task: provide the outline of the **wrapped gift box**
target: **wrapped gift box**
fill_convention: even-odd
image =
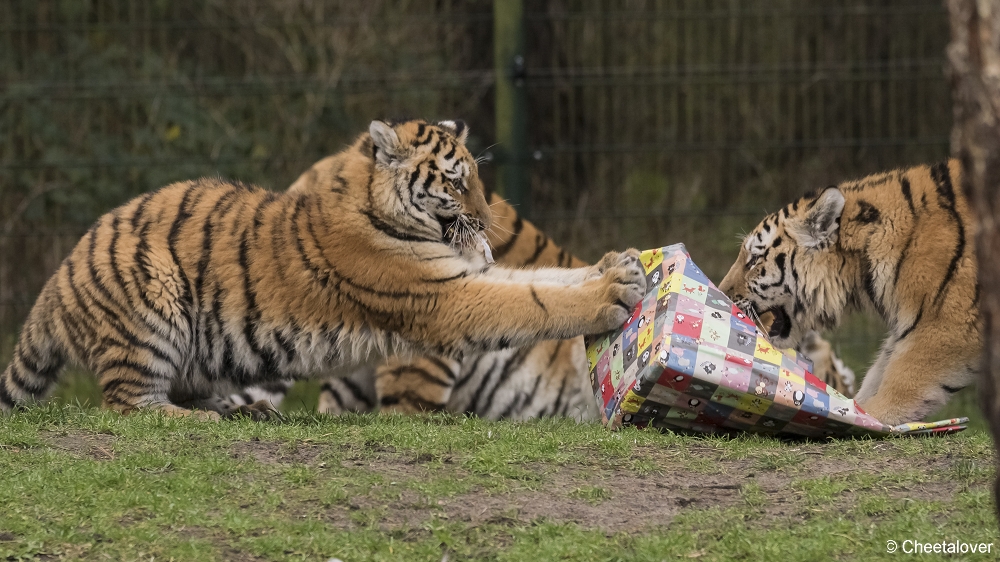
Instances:
[[[721,292],[717,289],[691,259],[682,243],[643,252],[640,257],[647,276],[648,294],[621,329],[586,339],[590,375],[604,425],[613,428],[630,425],[694,432],[747,431],[770,434],[784,433],[810,437],[934,433],[946,433],[964,430],[967,417],[932,423],[912,423],[889,427],[866,413],[854,402],[812,375],[812,364],[792,350],[780,350],[771,345],[762,331]]]

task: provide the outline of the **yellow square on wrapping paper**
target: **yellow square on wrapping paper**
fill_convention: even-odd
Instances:
[[[760,415],[764,414],[771,405],[771,401],[765,400],[751,394],[746,394],[738,401],[738,409]]]
[[[804,379],[784,368],[782,368],[780,372],[779,378],[774,398],[774,402],[793,408],[799,408],[795,403],[795,391],[803,392],[804,397],[805,383]]]
[[[653,340],[654,328],[654,321],[649,321],[640,333],[638,337],[638,351],[640,355],[644,351],[649,347]],[[650,315],[652,318],[652,313]]]
[[[769,343],[761,338],[758,337],[755,348],[754,357],[775,365],[781,365],[782,353]]]
[[[658,248],[657,249],[647,250],[640,254],[640,260],[644,268],[646,274],[648,274],[656,267],[660,266],[663,261],[663,256],[662,249]]]
[[[608,349],[610,342],[608,337],[604,337],[594,345],[589,346],[586,350],[589,364],[589,370],[593,371],[604,352]]]
[[[645,400],[645,398],[636,394],[632,391],[627,392],[622,401],[620,407],[622,412],[629,413],[637,413],[642,404]]]
[[[657,300],[661,299],[669,293],[680,293],[681,288],[683,281],[683,270],[679,269],[675,269],[674,273],[666,277],[661,284],[658,291]]]
[[[790,381],[796,388],[804,388],[805,382],[803,378],[797,375],[786,369],[781,369],[781,373],[779,379],[779,381],[786,379]]]
[[[676,292],[675,285],[673,285],[673,276],[666,278],[660,283],[659,289],[657,295],[657,300],[661,299],[673,290],[673,292]]]

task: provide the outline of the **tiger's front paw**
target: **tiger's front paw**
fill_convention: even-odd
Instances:
[[[633,261],[638,262],[640,254],[638,250],[633,248],[622,252],[612,251],[605,254],[594,267],[598,272],[602,274],[611,269],[618,266],[626,266]]]
[[[621,253],[613,252],[605,255],[601,262],[600,266],[608,266],[602,273],[602,279],[606,284],[604,304],[599,314],[598,322],[601,326],[600,330],[611,330],[619,327],[631,316],[636,305],[641,302],[646,293],[646,280],[644,271],[639,259],[639,252],[633,248]]]
[[[255,421],[259,421],[276,420],[281,421],[283,418],[280,412],[267,400],[260,400],[248,405],[241,405],[235,409],[229,417],[243,416]]]
[[[925,416],[942,405],[941,401],[928,400],[924,402],[877,395],[860,404],[867,413],[884,424],[892,426],[908,422],[920,421]]]

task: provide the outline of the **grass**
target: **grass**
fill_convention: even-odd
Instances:
[[[656,560],[686,558],[701,560],[888,560],[886,540],[999,542],[989,490],[994,464],[991,440],[978,429],[943,438],[829,441],[783,441],[758,436],[696,437],[632,430],[610,433],[598,425],[555,420],[503,423],[449,415],[324,417],[292,412],[284,423],[255,423],[244,419],[216,423],[166,418],[148,411],[126,417],[93,408],[48,404],[0,420],[0,559],[171,560],[442,560]]]
[[[329,560],[528,560],[889,560],[904,554],[885,551],[886,540],[988,542],[1000,547],[990,491],[996,461],[971,388],[961,392],[928,420],[965,415],[973,418],[968,432],[943,438],[817,441],[784,441],[755,435],[695,437],[632,430],[610,433],[598,425],[549,420],[509,424],[442,414],[415,418],[366,416],[315,417],[316,382],[298,383],[284,402],[288,420],[279,424],[237,420],[215,423],[170,419],[149,412],[126,417],[95,409],[101,398],[92,374],[67,372],[50,403],[0,420],[0,560]],[[863,318],[852,318],[837,348],[860,376],[884,328]]]

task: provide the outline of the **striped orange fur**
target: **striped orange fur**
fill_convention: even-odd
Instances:
[[[619,326],[642,297],[645,283],[635,250],[608,254],[597,267],[520,270],[487,267],[476,241],[492,221],[475,162],[464,145],[468,130],[463,123],[411,121],[391,124],[377,121],[348,148],[333,157],[333,183],[278,194],[240,183],[209,179],[176,183],[133,200],[101,217],[47,282],[26,321],[12,359],[0,379],[0,410],[45,396],[66,360],[82,364],[98,374],[107,407],[126,412],[142,406],[187,416],[191,406],[209,409],[208,418],[230,413],[209,397],[219,391],[307,376],[400,350],[418,350],[446,356],[527,345],[546,338],[566,338]],[[266,418],[269,405],[251,410]]]
[[[345,378],[333,377],[323,383],[319,401],[319,412],[337,414],[347,411],[369,411],[379,408],[385,411],[406,412],[437,410],[471,414],[490,419],[527,419],[543,416],[567,416],[582,420],[596,417],[596,407],[588,376],[585,349],[582,337],[566,340],[545,340],[528,347],[467,356],[461,361],[432,357],[394,358],[379,366],[360,369]],[[530,222],[521,218],[513,207],[496,194],[491,194],[490,203],[495,220],[487,235],[498,264],[509,267],[535,267],[558,266],[578,268],[588,264],[561,248]],[[324,175],[307,173],[302,176],[316,181]]]
[[[788,347],[798,344],[810,330],[836,327],[846,309],[861,307],[873,311],[885,321],[889,331],[876,360],[864,377],[856,399],[866,411],[888,425],[919,419],[943,405],[951,395],[972,382],[978,367],[982,341],[978,304],[977,264],[971,236],[974,226],[961,187],[961,165],[955,161],[886,172],[832,186],[800,199],[765,218],[745,239],[738,258],[719,287],[747,312],[759,312],[775,345]]]

